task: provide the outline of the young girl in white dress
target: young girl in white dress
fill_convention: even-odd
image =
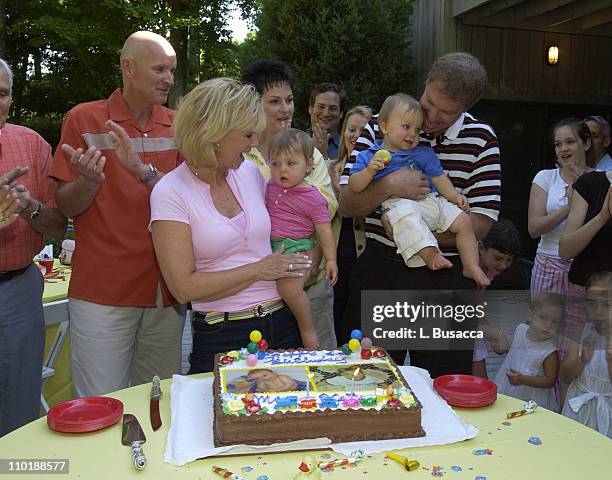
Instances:
[[[530,324],[521,323],[516,327],[510,349],[495,379],[498,388],[498,392],[504,394],[527,401],[534,400],[540,406],[557,412],[559,407],[554,388],[559,370],[559,362],[557,354],[557,332],[564,316],[564,302],[560,295],[549,292],[541,292],[532,298],[527,316]]]
[[[578,325],[575,336],[575,341],[571,342],[566,356],[562,365],[561,374],[569,385],[562,414],[571,418],[612,438],[612,272],[595,273],[586,283],[586,307],[589,323]]]

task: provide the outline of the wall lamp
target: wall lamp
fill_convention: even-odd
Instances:
[[[549,65],[553,65],[558,63],[559,55],[559,48],[556,46],[551,46],[548,48],[547,55],[547,62]]]

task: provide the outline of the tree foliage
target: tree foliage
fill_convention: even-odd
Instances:
[[[59,133],[59,121],[65,112],[77,103],[107,97],[121,82],[118,57],[125,38],[133,31],[151,30],[169,38],[177,53],[178,65],[175,88],[170,104],[201,81],[218,76],[239,77],[241,68],[254,58],[269,57],[285,60],[296,71],[296,118],[305,126],[308,94],[313,84],[323,81],[334,81],[342,84],[349,92],[349,105],[364,103],[378,107],[386,95],[399,91],[412,92],[414,74],[409,51],[411,0],[206,0],[7,0],[0,0],[5,8],[3,21],[5,48],[4,56],[15,72],[11,118],[14,122],[31,124],[53,144]],[[240,46],[231,41],[228,21],[234,7],[242,11],[242,18],[259,29]],[[46,131],[50,119],[52,132]]]
[[[242,66],[256,58],[276,58],[286,62],[295,70],[296,115],[298,122],[306,123],[309,92],[314,84],[325,81],[341,83],[348,93],[348,106],[367,104],[377,109],[387,95],[402,91],[414,95],[415,72],[410,51],[410,17],[412,10],[412,0],[334,0],[266,0],[261,2],[261,9],[256,18],[257,34],[249,38],[242,46],[240,61]]]
[[[7,20],[6,56],[15,73],[13,118],[19,119],[35,113],[39,115],[64,112],[78,102],[106,96],[119,83],[118,54],[126,32],[132,31],[132,25],[142,25],[150,10],[145,0],[126,2],[119,0],[104,0],[94,3],[82,0],[48,1],[22,0],[8,3]]]
[[[150,30],[169,37],[183,63],[177,91],[182,94],[200,80],[221,75],[237,75],[236,45],[231,42],[227,22],[232,8],[242,8],[246,13],[256,6],[255,0],[13,0],[8,2],[5,19],[6,37],[6,58],[15,73],[12,120],[19,121],[42,115],[60,116],[77,103],[107,97],[121,82],[118,58],[123,42],[130,33],[140,30]]]

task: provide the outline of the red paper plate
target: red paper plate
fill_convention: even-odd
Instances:
[[[87,397],[64,402],[55,406],[48,412],[47,419],[47,423],[50,428],[57,431],[68,433],[81,433],[90,432],[102,429],[117,423],[122,417],[123,413],[123,406],[122,402],[113,398],[103,397]]]
[[[439,377],[434,380],[434,387],[441,397],[445,399],[450,405],[467,408],[475,408],[489,405],[495,402],[497,395],[497,386],[491,381],[483,378],[470,375],[447,375]]]

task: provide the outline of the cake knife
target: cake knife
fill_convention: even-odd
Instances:
[[[160,386],[160,378],[156,374],[153,378],[150,399],[150,418],[152,429],[155,431],[161,427],[162,423],[160,415],[159,406],[159,401],[162,393]]]

